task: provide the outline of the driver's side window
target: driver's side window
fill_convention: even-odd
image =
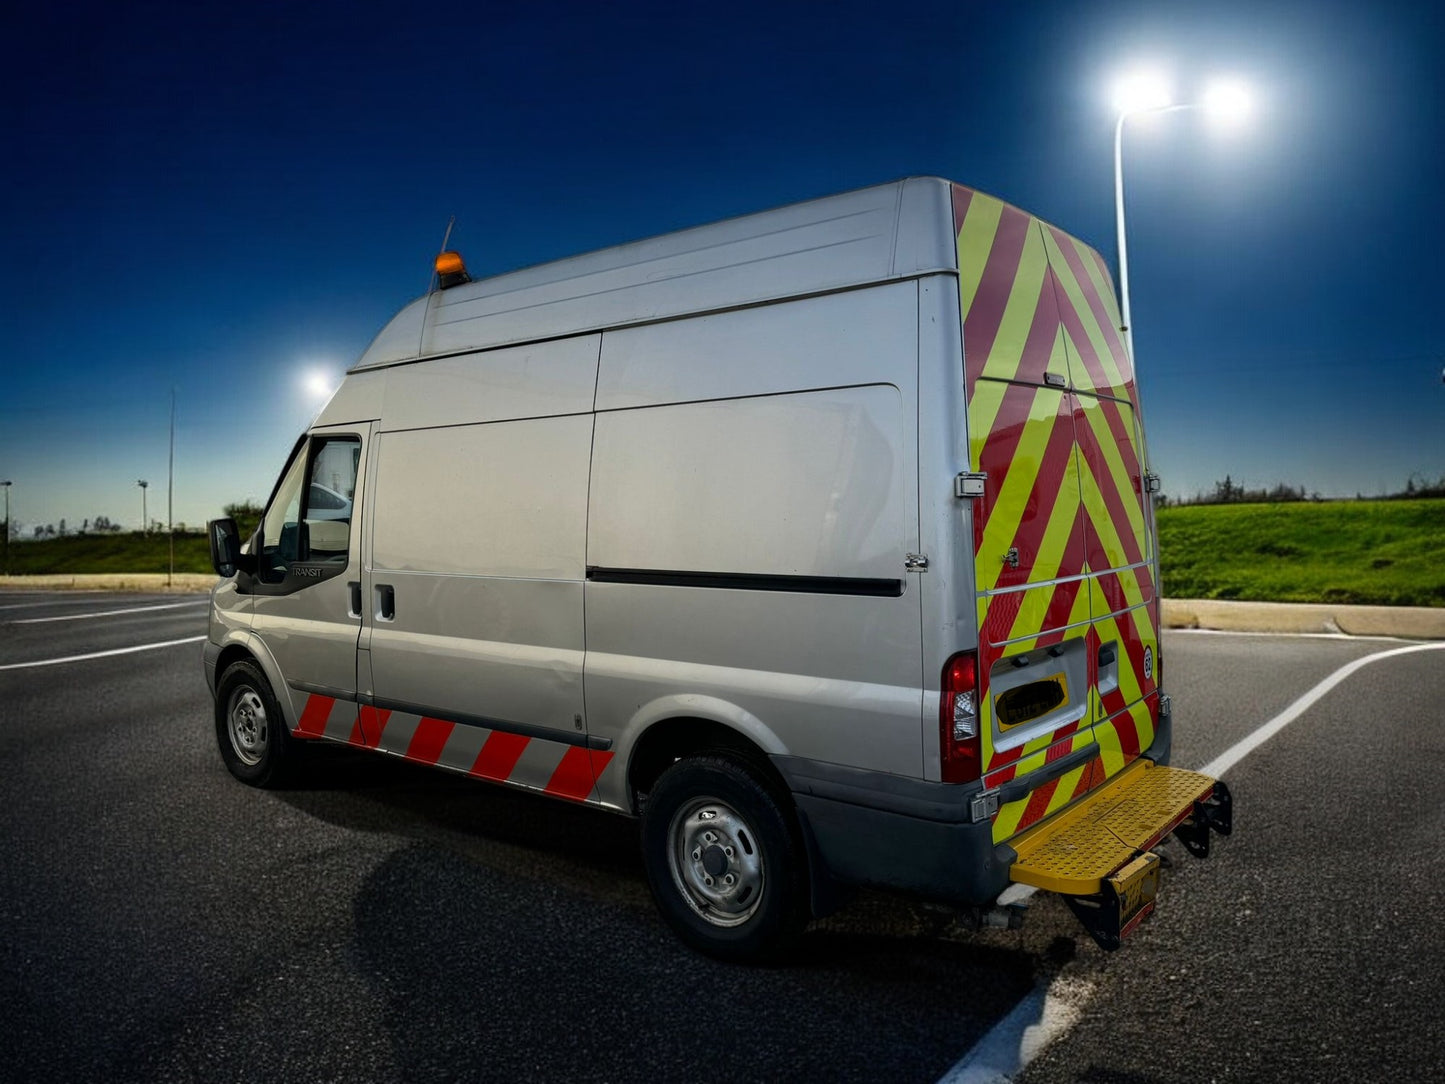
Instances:
[[[300,448],[288,467],[262,522],[260,565],[262,578],[274,583],[283,581],[292,562],[323,562],[346,566],[361,444],[356,437],[317,438]]]

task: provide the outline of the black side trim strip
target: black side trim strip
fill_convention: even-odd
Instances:
[[[1000,788],[999,798],[1000,804],[1007,804],[1022,798],[1038,787],[1064,775],[1099,755],[1100,749],[1096,741],[1052,762],[1011,781]]]
[[[288,681],[289,687],[295,690],[329,697],[336,699],[350,701],[359,700],[354,690],[344,690],[320,684],[295,680]]]
[[[370,703],[379,709],[434,718],[463,725],[518,734],[524,736],[602,751],[611,748],[612,740],[604,737],[452,712],[441,712],[428,707],[377,697],[369,697]]]
[[[613,568],[589,566],[585,573],[590,582],[724,589],[883,597],[900,597],[904,586],[902,579],[880,579],[857,577],[829,577]]]

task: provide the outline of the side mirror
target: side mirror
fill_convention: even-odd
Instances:
[[[207,530],[211,562],[218,576],[225,578],[231,578],[236,574],[241,561],[239,530],[233,518],[223,518],[208,522]]]

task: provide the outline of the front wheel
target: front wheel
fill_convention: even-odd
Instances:
[[[268,681],[252,661],[238,661],[227,667],[218,684],[215,711],[215,726],[220,753],[229,771],[239,780],[253,786],[268,788],[280,785],[289,778],[298,751],[287,732],[283,714]]]
[[[648,797],[642,824],[643,857],[652,891],[661,912],[684,941],[700,951],[725,960],[743,961],[775,956],[798,934],[806,918],[806,872],[804,855],[792,817],[759,772],[733,756],[710,754],[683,759],[664,771]]]

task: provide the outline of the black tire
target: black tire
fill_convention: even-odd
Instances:
[[[807,864],[797,826],[785,797],[776,792],[762,771],[727,753],[710,753],[680,760],[664,771],[648,796],[642,819],[642,852],[652,892],[665,919],[688,945],[715,958],[738,962],[774,959],[783,953],[801,930],[807,918]]]
[[[261,788],[275,788],[290,780],[300,751],[288,732],[282,711],[265,676],[253,661],[236,661],[226,668],[218,684],[215,705],[215,727],[220,754],[231,774],[244,783]]]

